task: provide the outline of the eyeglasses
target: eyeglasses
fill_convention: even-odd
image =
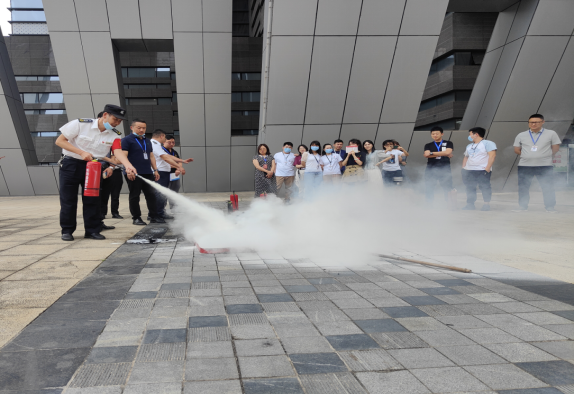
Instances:
[[[532,124],[536,124],[543,123],[543,121],[535,121],[537,122],[533,121],[530,121],[527,123]]]

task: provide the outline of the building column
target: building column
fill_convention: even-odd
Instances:
[[[493,173],[493,187],[497,190],[511,191],[517,188],[516,174],[518,158],[513,152],[512,145],[517,134],[528,129],[527,118],[534,113],[542,113],[546,120],[545,128],[555,130],[562,139],[574,119],[574,41],[572,37],[574,29],[574,2],[565,0],[522,0],[500,13],[461,126],[465,130],[478,126],[486,128],[488,132],[487,138],[498,145],[498,153]]]

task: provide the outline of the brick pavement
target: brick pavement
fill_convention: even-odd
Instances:
[[[489,272],[467,274],[386,260],[343,267],[320,266],[307,259],[273,253],[263,254],[249,253],[202,255],[189,243],[180,239],[177,243],[156,245],[122,245],[98,268],[68,292],[0,351],[0,393],[84,394],[133,393],[465,393],[574,393],[574,296],[569,285],[542,277],[538,287],[534,274],[506,277],[490,267]],[[562,291],[561,301],[554,300],[546,289],[549,285]],[[178,236],[168,232],[163,238]]]

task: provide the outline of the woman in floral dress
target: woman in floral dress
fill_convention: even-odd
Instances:
[[[255,198],[259,197],[263,194],[276,194],[277,188],[275,174],[275,168],[276,164],[273,157],[270,153],[270,150],[266,144],[260,144],[258,147],[258,152],[259,154],[253,157],[253,164],[255,168]]]

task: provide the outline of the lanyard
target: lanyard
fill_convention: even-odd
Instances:
[[[435,141],[434,143],[437,148],[437,152],[440,152],[441,150],[441,146],[443,141],[441,140],[439,144],[437,146],[437,144]]]
[[[481,140],[480,142],[476,144],[477,145],[473,147],[471,146],[472,151],[473,149],[473,154],[474,154],[477,148],[480,144],[480,143],[484,141],[485,140]]]
[[[162,149],[167,153],[173,156],[175,156],[175,154],[170,152],[169,150],[162,146]]]
[[[284,152],[283,155],[285,159],[286,163],[287,163],[288,158],[290,157],[291,153],[287,154],[287,156],[285,156]]]
[[[531,131],[529,128],[529,130],[530,136],[534,146],[536,146],[536,145],[542,134],[544,130],[544,129],[541,130],[535,142]]]
[[[318,155],[313,154],[313,156],[319,166],[320,166],[320,163],[316,156],[320,156],[317,154]]]
[[[325,156],[329,162],[331,166],[332,162],[332,159],[328,156],[331,156],[326,154]]]
[[[140,146],[145,154],[146,152],[147,154],[147,147],[145,138],[143,139],[144,143],[144,146],[142,146],[139,140],[140,139],[136,137],[136,141]]]

